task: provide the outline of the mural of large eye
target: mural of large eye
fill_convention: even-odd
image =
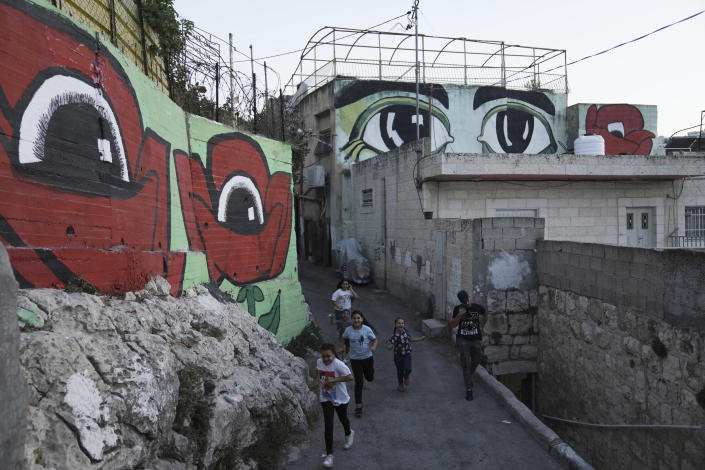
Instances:
[[[483,144],[483,152],[490,153],[524,153],[529,154],[556,153],[557,146],[549,123],[539,112],[528,106],[515,102],[510,102],[493,108],[483,118],[481,134],[477,139]]]
[[[279,275],[284,269],[290,241],[292,217],[291,174],[279,171],[270,172],[267,158],[259,143],[249,136],[235,132],[213,136],[207,143],[207,155],[205,163],[198,155],[175,154],[176,172],[180,188],[192,188],[188,191],[180,190],[182,211],[191,249],[205,251],[211,280],[220,285],[224,280],[234,285],[246,285],[256,281],[271,279]]]
[[[403,97],[393,97],[379,100],[367,108],[357,119],[350,134],[350,141],[340,149],[354,159],[373,156],[399,147],[416,139],[416,111],[414,99]],[[419,102],[419,109],[420,114],[419,131],[420,138],[432,136],[432,152],[443,151],[446,145],[454,140],[450,133],[450,123],[444,112],[439,108],[434,106],[431,111],[431,117],[429,122],[429,106],[427,102]]]
[[[260,193],[254,181],[249,176],[237,175],[230,178],[224,185],[219,198],[218,209],[218,221],[229,227],[233,232],[243,234],[256,234],[263,228],[264,222],[263,208]]]
[[[63,175],[62,187],[77,186],[71,190],[105,196],[110,195],[112,185],[123,185],[131,181],[119,126],[114,111],[101,90],[71,76],[56,75],[44,80],[31,97],[21,120],[18,159],[22,170],[31,170],[37,180],[44,174],[51,180]]]

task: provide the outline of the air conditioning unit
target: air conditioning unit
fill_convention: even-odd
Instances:
[[[326,171],[324,166],[320,165],[313,165],[309,167],[308,166],[306,175],[307,183],[309,188],[317,188],[325,186],[325,181]]]

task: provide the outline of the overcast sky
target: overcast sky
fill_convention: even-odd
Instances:
[[[466,0],[420,0],[419,33],[431,35],[502,41],[527,46],[566,49],[569,62],[633,39],[705,9],[705,0],[594,0],[590,1],[558,0],[509,0],[485,2]],[[700,111],[705,109],[705,13],[694,18],[602,55],[568,67],[569,103],[617,103],[658,105],[658,135],[668,136],[680,129],[700,124]],[[179,15],[195,22],[196,26],[226,40],[233,32],[235,48],[249,55],[249,44],[253,46],[255,59],[304,47],[311,36],[324,25],[364,29],[405,13],[413,6],[411,0],[358,0],[349,3],[338,0],[283,1],[279,0],[244,1],[222,0],[175,0],[174,5]],[[266,60],[268,65],[280,74],[282,89],[297,66],[300,52]],[[406,18],[401,18],[378,29],[390,31],[396,23],[406,24]],[[240,62],[235,66],[249,73],[249,62]],[[269,86],[273,90],[278,84],[270,77]]]

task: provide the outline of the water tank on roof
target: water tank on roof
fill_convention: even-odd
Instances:
[[[577,155],[605,155],[605,147],[604,138],[599,135],[583,135],[574,140],[574,153]]]

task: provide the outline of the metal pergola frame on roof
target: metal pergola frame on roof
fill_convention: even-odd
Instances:
[[[477,40],[419,34],[419,79],[424,83],[488,86],[497,86],[516,89],[537,89],[568,93],[566,50],[506,44],[502,41]],[[404,47],[407,39],[415,37],[413,33],[366,30],[326,26],[317,31],[309,40],[301,55],[297,68],[286,86],[286,94],[295,94],[300,98],[331,81],[337,76],[353,77],[364,80],[415,81],[415,47]]]

